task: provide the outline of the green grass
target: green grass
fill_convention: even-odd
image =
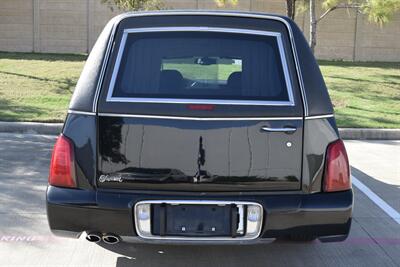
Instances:
[[[70,99],[74,88],[83,66],[86,55],[66,55],[44,54],[14,53],[0,53],[0,121],[33,121],[60,122],[64,120]]]
[[[86,56],[82,55],[41,54],[19,53],[0,53],[0,121],[33,121],[60,122],[64,120],[72,92],[83,66]],[[320,61],[321,68],[330,92],[335,108],[336,116],[339,127],[400,128],[400,63],[359,63]],[[224,79],[233,70],[227,69],[222,65],[217,71],[219,79]],[[186,70],[185,77],[192,77],[197,70]],[[216,66],[198,66],[203,69],[204,74],[209,73],[203,68],[212,68]],[[215,68],[209,70],[215,72]],[[228,68],[233,67],[226,64]]]
[[[182,64],[165,64],[163,69],[171,69],[180,71],[185,78],[201,80],[227,80],[230,74],[237,71],[241,71],[241,66],[239,65],[228,64],[208,65],[183,64]]]
[[[400,128],[400,63],[363,63],[341,62],[319,61],[320,65],[334,105],[337,122],[340,127],[354,127],[358,128],[362,127],[371,128]]]

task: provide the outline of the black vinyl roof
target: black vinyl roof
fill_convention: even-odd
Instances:
[[[88,58],[73,95],[70,105],[71,110],[86,112],[96,112],[100,86],[99,81],[105,70],[104,60],[108,58],[108,52],[114,37],[113,33],[118,26],[133,20],[138,20],[142,18],[150,19],[157,17],[157,19],[164,17],[177,16],[222,16],[227,18],[226,20],[227,28],[231,18],[250,18],[272,20],[277,20],[289,27],[294,47],[298,52],[293,55],[298,58],[299,76],[299,80],[303,85],[303,101],[306,116],[312,116],[332,114],[333,108],[328,94],[327,89],[318,65],[313,55],[303,34],[294,21],[284,16],[261,13],[230,11],[210,11],[188,10],[175,10],[171,11],[141,12],[131,12],[122,14],[115,17],[107,24],[99,37]]]

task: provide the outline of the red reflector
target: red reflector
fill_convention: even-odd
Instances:
[[[189,104],[191,105],[187,105],[187,108],[191,110],[205,110],[209,111],[214,110],[215,106],[216,105],[206,104]]]
[[[64,135],[60,135],[57,140],[54,146],[50,165],[49,178],[49,184],[54,186],[65,187],[76,187],[75,175],[74,152],[73,145],[71,141],[66,137]]]
[[[350,173],[349,163],[348,158],[344,144],[342,140],[339,140],[334,142],[329,145],[327,150],[325,166],[324,187],[324,192],[331,192],[348,190],[351,188]]]

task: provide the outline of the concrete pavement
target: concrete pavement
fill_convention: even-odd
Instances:
[[[160,266],[333,266],[400,266],[400,226],[362,192],[355,188],[355,199],[354,218],[350,236],[347,241],[340,243],[321,243],[317,241],[310,243],[296,243],[285,241],[276,241],[268,244],[241,246],[190,246],[133,245],[123,244],[106,247],[113,251],[107,250],[98,245],[87,242],[82,238],[78,240],[53,237],[48,229],[45,208],[45,193],[49,161],[55,136],[11,134],[1,133],[0,141],[0,266]],[[353,168],[353,174],[392,207],[400,213],[400,179],[399,170],[400,141],[347,141],[346,145]]]

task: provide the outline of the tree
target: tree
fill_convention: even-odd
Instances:
[[[286,15],[292,19],[294,20],[295,19],[296,9],[296,1],[298,0],[286,0],[286,4],[287,10]],[[229,2],[231,5],[236,6],[239,0],[214,0],[219,7],[222,7],[224,6]]]
[[[296,11],[296,1],[298,0],[286,0],[286,15],[292,19],[294,20],[295,19]]]
[[[221,7],[225,6],[228,2],[233,6],[237,5],[239,0],[214,0],[214,1],[217,5],[217,6]]]
[[[158,10],[163,9],[166,7],[163,0],[100,0],[103,2],[101,3],[105,3],[109,4],[109,7],[113,10],[113,4],[118,8],[121,10],[130,11],[137,11]],[[214,0],[215,3],[220,7],[224,6],[229,3],[234,6],[238,4],[238,0]],[[296,0],[292,0],[290,1],[294,1]]]
[[[130,11],[137,11],[158,10],[163,9],[165,8],[164,4],[162,0],[101,0],[102,4],[103,3],[109,4],[109,6],[113,11],[113,4],[118,8],[121,10]]]
[[[317,42],[317,29],[318,23],[322,20],[329,14],[335,10],[340,9],[354,9],[358,12],[367,15],[370,22],[376,23],[382,26],[384,24],[390,21],[394,13],[400,10],[400,0],[286,0],[287,16],[293,19],[295,19],[297,8],[296,4],[300,3],[300,10],[305,8],[303,6],[308,5],[310,16],[310,35],[309,44],[312,51],[314,52]],[[152,10],[165,8],[163,0],[102,0],[103,3],[114,4],[121,10]],[[228,4],[235,5],[241,0],[214,0],[219,7],[224,6]],[[316,10],[317,1],[322,2],[322,14],[317,17]]]
[[[309,45],[314,54],[317,43],[317,29],[318,23],[322,20],[329,14],[335,10],[340,9],[354,9],[359,13],[367,15],[370,22],[376,23],[382,26],[384,24],[390,21],[394,13],[400,10],[400,0],[286,0],[286,12],[287,16],[294,20],[298,11],[304,11],[308,7],[310,14],[310,34]],[[241,0],[215,0],[220,6],[224,6],[228,2],[234,5]],[[322,14],[318,17],[316,13],[317,5],[317,1],[322,3]]]
[[[316,0],[308,0],[310,15],[310,35],[309,44],[311,49],[314,53],[317,42],[317,29],[318,23],[322,20],[329,14],[333,11],[339,9],[354,9],[359,13],[367,15],[370,22],[376,23],[382,26],[384,24],[390,21],[394,13],[400,10],[400,0],[322,0],[322,7],[323,13],[319,16],[316,15]]]

